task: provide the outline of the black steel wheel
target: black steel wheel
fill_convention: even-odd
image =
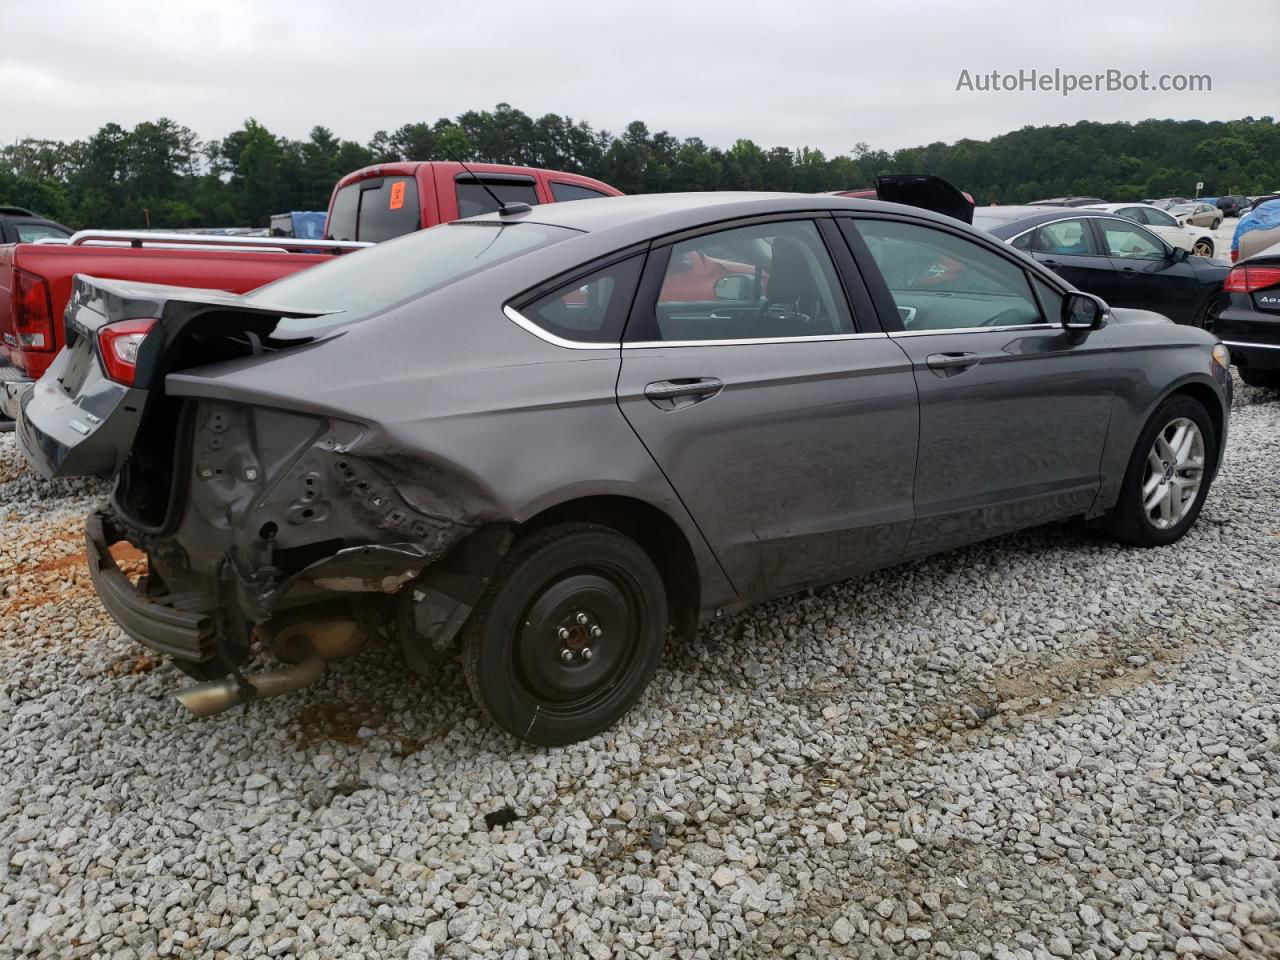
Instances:
[[[654,674],[663,646],[667,625],[666,597],[661,576],[644,549],[627,537],[607,527],[588,524],[567,524],[545,529],[516,544],[504,560],[464,630],[463,645],[467,679],[476,701],[494,723],[521,739],[540,745],[560,745],[584,739],[609,727],[635,704]]]

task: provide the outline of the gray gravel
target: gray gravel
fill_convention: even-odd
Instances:
[[[1180,546],[1150,551],[1118,549],[1072,524],[1044,528],[753,609],[670,651],[648,697],[616,730],[571,749],[527,749],[482,724],[456,669],[427,684],[405,674],[393,649],[369,649],[302,695],[203,721],[188,720],[169,696],[182,677],[123,637],[103,613],[86,580],[77,527],[100,487],[38,483],[21,469],[10,435],[0,445],[0,955],[288,957],[978,957],[1280,957],[1280,397],[1241,388],[1226,465],[1198,525]],[[484,815],[505,811],[515,819],[488,830]]]

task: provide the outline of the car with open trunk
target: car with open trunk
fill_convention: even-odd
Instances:
[[[1132,545],[1173,544],[1194,524],[1222,457],[1232,393],[1226,351],[1213,335],[1150,312],[1108,308],[1017,249],[952,217],[894,203],[826,196],[722,193],[643,196],[511,209],[412,234],[291,276],[245,296],[79,277],[67,310],[67,346],[24,401],[17,432],[24,452],[44,475],[93,474],[116,479],[110,501],[86,522],[90,574],[105,607],[127,632],[202,682],[177,694],[198,715],[303,687],[372,637],[395,638],[412,669],[427,673],[459,654],[477,703],[502,728],[535,744],[564,744],[607,729],[642,696],[668,639],[762,599],[845,578],[1032,525],[1081,516]],[[125,540],[146,552],[147,573],[135,581],[114,563],[111,546]],[[285,665],[266,674],[241,672],[253,649],[265,647]],[[706,259],[725,267],[712,285],[685,280]]]

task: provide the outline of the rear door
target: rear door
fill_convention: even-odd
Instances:
[[[914,487],[916,519],[907,552],[918,556],[1090,509],[1099,487],[1100,463],[1110,415],[1113,377],[1102,357],[1106,344],[1096,333],[1082,341],[1059,326],[1062,291],[1027,270],[1009,250],[942,227],[898,219],[840,219],[883,320],[901,321],[889,336],[911,359],[920,399],[920,445]]]
[[[1012,242],[1012,246],[1029,252],[1041,263],[1078,289],[1097,294],[1105,299],[1114,281],[1112,264],[1101,249],[1098,239],[1089,226],[1087,217],[1069,217],[1040,225]]]
[[[627,328],[617,394],[621,410],[675,488],[740,593],[752,599],[890,564],[900,558],[910,529],[918,418],[915,384],[905,355],[877,326],[874,312],[833,222],[802,217],[749,222],[702,232],[656,247],[650,255]]]

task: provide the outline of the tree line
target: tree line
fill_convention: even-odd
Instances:
[[[971,193],[979,204],[1023,202],[1056,195],[1089,195],[1118,200],[1193,194],[1196,181],[1204,181],[1203,195],[1274,192],[1280,188],[1280,126],[1269,116],[1224,121],[1162,120],[1027,127],[986,140],[967,139],[888,151],[860,142],[836,157],[808,147],[763,147],[745,138],[723,149],[695,137],[679,138],[635,120],[618,135],[554,113],[534,118],[504,103],[489,111],[469,111],[451,119],[406,124],[392,132],[378,131],[367,144],[343,139],[319,125],[302,141],[276,135],[254,119],[222,139],[203,141],[190,129],[165,117],[129,129],[110,122],[86,139],[69,142],[26,138],[0,148],[0,203],[27,207],[77,228],[266,226],[272,214],[296,210],[325,210],[334,183],[345,173],[378,161],[447,159],[518,164],[584,173],[630,193],[719,190],[831,191],[869,186],[879,173],[916,172],[938,174]]]

